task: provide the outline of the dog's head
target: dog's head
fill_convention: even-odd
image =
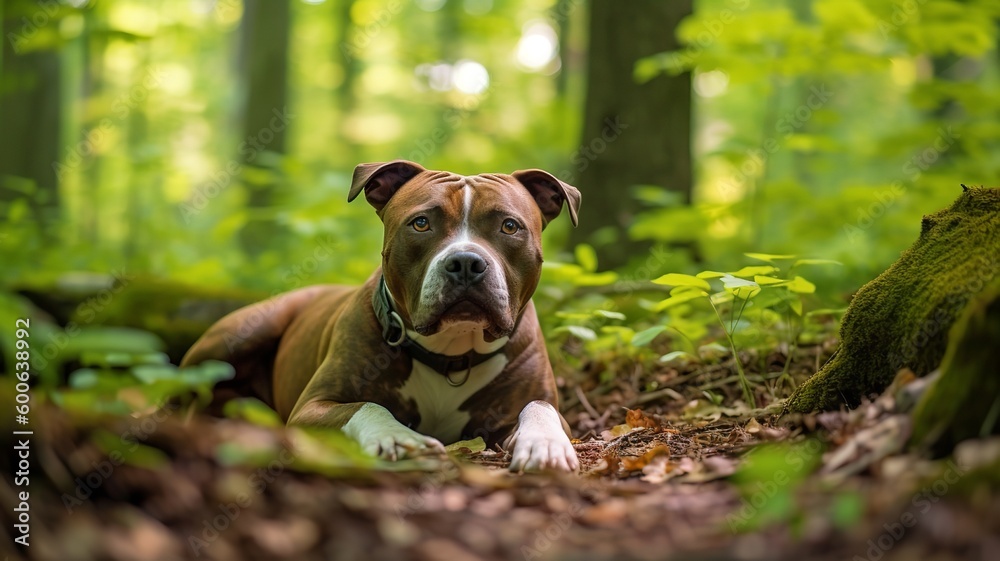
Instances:
[[[560,214],[564,201],[575,226],[581,197],[577,189],[540,170],[517,171],[512,174],[484,174],[467,177],[444,171],[429,171],[410,161],[364,164],[356,167],[348,201],[363,193],[384,223],[383,272],[390,292],[403,319],[417,333],[428,336],[454,324],[465,324],[471,329],[481,329],[492,339],[509,336],[538,284],[542,265],[541,233],[547,223]]]

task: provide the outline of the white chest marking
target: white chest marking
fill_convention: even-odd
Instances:
[[[471,369],[467,382],[457,387],[449,384],[445,376],[417,361],[413,361],[413,368],[407,381],[399,392],[404,399],[412,399],[416,404],[421,419],[419,426],[413,427],[420,433],[434,437],[447,444],[457,441],[471,417],[469,411],[458,409],[464,402],[495,379],[507,365],[506,355],[500,354]],[[453,380],[461,380],[465,373],[457,372],[452,375]]]

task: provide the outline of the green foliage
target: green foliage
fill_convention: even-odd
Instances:
[[[555,345],[564,336],[574,337],[584,343],[589,354],[600,357],[607,353],[642,361],[710,361],[715,359],[713,328],[725,339],[725,353],[733,357],[746,405],[755,407],[754,389],[747,377],[738,351],[750,348],[767,349],[783,342],[793,350],[808,330],[829,335],[829,329],[816,321],[838,314],[838,310],[823,308],[814,310],[816,285],[805,277],[840,262],[827,259],[801,258],[791,254],[746,253],[746,257],[767,265],[749,264],[733,271],[703,271],[696,274],[668,273],[653,278],[651,283],[631,282],[628,278],[608,279],[600,285],[576,282],[584,268],[581,264],[547,263],[550,269],[575,273],[548,276],[537,300],[560,296],[551,320],[543,312],[542,319],[555,323],[546,329],[554,341],[549,350],[558,356],[563,356]],[[663,348],[655,342],[666,334],[674,348],[665,354],[656,353],[654,347]],[[651,293],[659,293],[658,286],[667,287],[667,296],[656,301],[644,298]],[[596,286],[608,290],[609,298],[594,293],[582,297],[579,292],[592,290]],[[576,249],[577,259],[587,260],[588,250]],[[786,361],[784,380],[790,381],[786,371],[791,361]]]
[[[698,301],[707,301],[724,332],[734,359],[746,403],[752,407],[756,405],[753,389],[746,377],[734,336],[739,330],[753,339],[770,324],[783,317],[791,335],[786,343],[795,344],[801,329],[804,296],[815,292],[815,285],[796,273],[800,266],[837,263],[829,260],[807,259],[795,259],[795,255],[771,255],[749,252],[746,256],[771,263],[792,262],[783,270],[779,265],[747,266],[731,272],[703,271],[694,276],[672,272],[653,280],[653,283],[672,287],[669,297],[653,305],[652,310],[659,312],[682,306],[688,307]],[[749,309],[759,311],[760,325],[743,322],[744,314]],[[646,344],[657,334],[665,330],[663,325],[644,330],[647,335],[638,344]],[[722,290],[714,291],[708,279],[721,283]],[[728,308],[728,318],[723,317]]]
[[[104,413],[123,415],[162,406],[174,399],[178,399],[182,404],[191,402],[203,406],[211,400],[213,387],[217,382],[231,378],[234,373],[230,365],[216,361],[209,361],[194,367],[179,368],[166,362],[162,355],[131,355],[121,352],[103,354],[92,351],[80,358],[83,368],[74,371],[69,378],[68,387],[50,390],[48,396],[54,404],[77,414]]]
[[[757,448],[749,455],[747,460],[731,478],[742,496],[741,508],[727,518],[732,531],[751,531],[775,524],[789,524],[795,532],[802,519],[802,510],[796,500],[796,494],[807,478],[821,463],[822,444],[810,440],[805,442],[764,445]],[[855,514],[850,503],[838,507],[840,519],[846,520]]]

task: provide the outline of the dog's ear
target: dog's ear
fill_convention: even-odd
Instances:
[[[352,201],[364,190],[366,200],[378,211],[382,209],[392,196],[407,182],[426,169],[418,164],[404,160],[397,160],[386,163],[367,163],[358,165],[354,170],[352,183],[348,197],[348,202]]]
[[[550,173],[536,169],[515,171],[512,176],[524,186],[531,194],[540,208],[546,224],[559,215],[565,201],[568,207],[571,221],[575,227],[578,223],[578,212],[581,201],[581,194],[577,188],[558,179]]]

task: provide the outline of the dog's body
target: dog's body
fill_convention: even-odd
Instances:
[[[441,443],[482,436],[489,445],[503,443],[512,448],[512,469],[576,469],[577,459],[568,437],[568,426],[558,413],[555,383],[531,298],[541,273],[541,231],[567,201],[574,225],[580,198],[578,190],[539,170],[471,176],[429,171],[408,161],[361,165],[356,169],[349,200],[363,192],[386,225],[382,267],[361,287],[315,286],[291,292],[234,312],[218,322],[190,349],[182,365],[216,358],[233,363],[238,375],[228,388],[239,395],[254,394],[273,406],[288,423],[339,427],[370,451],[391,459],[441,449]]]

